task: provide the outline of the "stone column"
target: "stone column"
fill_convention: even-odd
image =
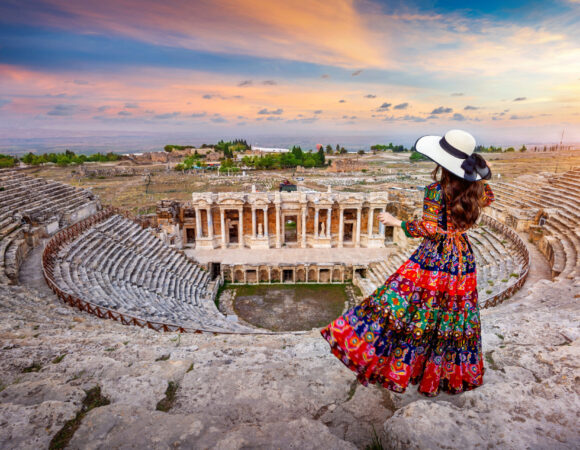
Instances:
[[[209,206],[206,210],[207,212],[207,218],[208,234],[209,238],[213,240],[214,236],[213,223],[213,219],[211,209]]]
[[[196,219],[196,236],[198,239],[202,237],[202,230],[200,213],[200,209],[196,207],[195,209]]]
[[[239,221],[238,222],[239,248],[243,248],[244,246],[243,224],[243,208],[238,208]]]
[[[362,208],[358,207],[360,208],[357,208],[356,229],[356,234],[355,247],[360,247],[360,241],[361,221],[361,210]]]
[[[338,247],[341,248],[343,247],[344,229],[344,209],[341,204],[339,208],[339,230],[338,243]]]
[[[304,248],[306,248],[306,216],[307,212],[306,207],[303,207],[302,210],[302,243],[301,247]]]
[[[280,236],[280,211],[281,209],[279,205],[276,205],[276,248],[280,248],[281,247]]]
[[[221,243],[221,247],[225,249],[227,245],[226,240],[225,219],[225,210],[222,208],[220,208],[220,212],[221,238],[222,242]]]
[[[251,233],[253,238],[256,238],[256,210],[254,206],[252,206],[252,229]]]
[[[327,210],[327,214],[326,233],[326,237],[330,239],[331,237],[331,220],[332,208],[328,208]]]
[[[371,238],[373,234],[373,229],[374,211],[374,207],[370,207],[369,209],[368,222],[368,231],[367,233],[369,238]]]
[[[379,222],[379,234],[384,237],[385,233],[385,227],[383,223],[381,222]],[[382,209],[381,207],[381,212],[384,212],[385,210],[384,206]]]
[[[268,207],[265,207],[263,210],[264,218],[264,222],[263,227],[264,237],[268,238],[269,237],[268,234]]]
[[[319,235],[319,210],[317,206],[315,209],[314,228],[314,239],[318,239]]]

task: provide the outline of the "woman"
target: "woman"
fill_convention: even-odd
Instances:
[[[384,225],[402,227],[407,237],[424,237],[423,241],[413,255],[371,295],[323,328],[320,333],[330,344],[332,353],[357,374],[358,380],[364,385],[378,383],[395,392],[403,393],[410,382],[419,385],[418,392],[428,396],[436,396],[440,390],[453,394],[476,388],[482,384],[484,371],[481,346],[481,333],[474,254],[465,232],[474,225],[483,207],[489,205],[494,198],[490,187],[481,180],[491,178],[491,170],[483,158],[474,153],[475,140],[467,131],[451,130],[443,136],[424,136],[415,143],[416,150],[438,164],[432,174],[435,182],[425,187],[423,219],[403,222],[387,213],[381,213],[378,218]]]

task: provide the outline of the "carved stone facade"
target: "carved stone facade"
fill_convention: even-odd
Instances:
[[[158,225],[166,242],[179,248],[190,247],[210,249],[217,248],[241,248],[260,249],[288,247],[293,248],[326,248],[359,247],[376,248],[405,239],[402,230],[386,227],[378,221],[378,213],[387,210],[391,211],[399,208],[398,202],[390,202],[388,192],[353,193],[337,192],[254,192],[248,193],[194,193],[188,202],[160,201],[157,208]]]

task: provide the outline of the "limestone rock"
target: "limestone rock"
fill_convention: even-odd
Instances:
[[[155,411],[149,411],[133,406],[117,404],[95,409],[88,414],[70,444],[71,449],[143,448],[164,449],[172,448],[193,449],[205,448],[228,449],[255,448],[287,448],[316,449],[322,448],[343,449],[356,449],[354,445],[335,436],[321,423],[304,417],[290,421],[275,421],[263,424],[257,423],[244,423],[234,426],[227,426],[223,423],[216,423],[201,413],[196,415],[171,414]]]

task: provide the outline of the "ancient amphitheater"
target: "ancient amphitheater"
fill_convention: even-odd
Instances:
[[[486,381],[483,387],[455,397],[420,398],[413,387],[400,396],[377,386],[361,387],[350,371],[331,355],[317,329],[289,333],[273,332],[251,326],[215,305],[221,284],[322,283],[353,283],[365,295],[373,291],[412,251],[419,242],[378,223],[377,213],[385,209],[407,220],[420,212],[420,191],[362,193],[301,191],[195,194],[188,202],[160,201],[156,214],[145,220],[102,204],[92,192],[28,175],[22,170],[0,170],[0,348],[0,448],[183,448],[377,448],[377,438],[384,448],[578,448],[580,440],[577,424],[580,414],[579,333],[580,261],[580,168],[559,174],[526,174],[507,182],[492,182],[497,200],[469,234],[478,262],[478,282],[483,311]]]

